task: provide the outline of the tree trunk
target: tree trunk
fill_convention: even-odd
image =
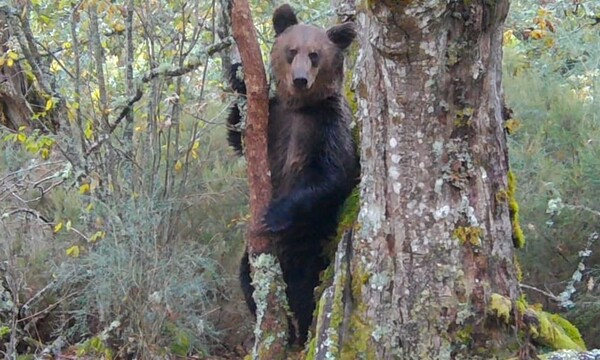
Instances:
[[[352,359],[453,359],[500,358],[506,350],[516,352],[516,332],[508,326],[515,321],[514,303],[520,295],[514,263],[506,139],[502,115],[501,62],[502,25],[508,10],[508,0],[461,2],[372,0],[357,17],[361,28],[361,47],[355,75],[362,149],[361,211],[352,243],[343,240],[339,247],[333,286],[326,290],[319,305],[316,343],[308,357]]]
[[[248,165],[247,170],[248,175],[251,219],[250,228],[246,240],[254,288],[253,297],[256,304],[256,316],[255,341],[252,359],[269,360],[285,359],[289,326],[287,316],[288,308],[282,271],[277,257],[270,253],[272,249],[270,239],[265,233],[262,223],[263,214],[271,198],[271,184],[267,153],[268,99],[268,90],[265,71],[259,46],[250,11],[248,0],[234,0],[232,11],[232,27],[233,35],[238,46],[244,70],[244,79],[247,90],[247,116],[245,132],[245,152]]]

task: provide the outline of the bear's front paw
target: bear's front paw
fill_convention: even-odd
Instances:
[[[289,229],[292,224],[293,214],[293,210],[289,202],[280,200],[270,204],[264,217],[263,220],[265,227],[269,232],[280,232]]]

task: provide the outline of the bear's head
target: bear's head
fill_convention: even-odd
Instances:
[[[343,52],[352,42],[356,36],[355,24],[349,22],[334,26],[326,30],[309,24],[299,24],[296,16],[292,8],[286,4],[276,9],[273,16],[273,24],[276,35],[276,39],[271,52],[271,63],[277,86],[277,95],[291,107],[300,107],[316,103],[340,92],[343,79]]]

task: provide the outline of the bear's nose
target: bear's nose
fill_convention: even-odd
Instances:
[[[306,78],[302,77],[298,77],[293,79],[293,83],[296,88],[301,89],[306,89],[308,82],[308,81]]]

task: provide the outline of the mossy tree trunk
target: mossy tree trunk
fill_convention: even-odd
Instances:
[[[358,109],[358,122],[361,126],[361,157],[362,165],[361,206],[357,229],[351,242],[343,240],[339,248],[333,286],[325,291],[320,303],[316,338],[308,358],[375,359],[454,359],[501,358],[507,353],[516,353],[518,349],[515,302],[520,295],[514,261],[513,226],[511,220],[506,136],[502,116],[501,61],[502,26],[508,10],[508,0],[488,1],[408,1],[383,0],[368,2],[356,17],[360,25],[361,43],[355,74]]]

